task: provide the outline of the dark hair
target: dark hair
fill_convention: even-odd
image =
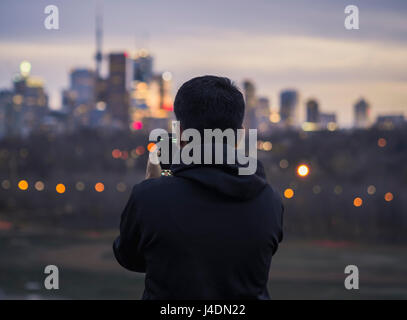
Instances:
[[[214,129],[218,128],[222,130],[231,128],[235,130],[241,128],[244,116],[245,106],[243,95],[230,79],[224,77],[210,76],[209,75],[194,78],[184,83],[178,91],[174,103],[174,110],[177,120],[180,121],[182,129],[194,128],[203,133],[203,129]]]

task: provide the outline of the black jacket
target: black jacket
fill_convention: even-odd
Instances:
[[[129,200],[122,215],[120,229],[120,235],[113,244],[114,253],[118,262],[125,268],[133,271],[146,273],[144,299],[269,299],[267,284],[269,269],[272,257],[282,239],[282,221],[283,207],[279,196],[266,182],[263,168],[259,162],[256,174],[247,176],[237,175],[237,165],[172,165],[173,176],[163,176],[159,178],[146,180],[134,186]]]

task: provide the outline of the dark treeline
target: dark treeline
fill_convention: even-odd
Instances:
[[[318,132],[277,131],[268,136],[258,137],[262,141],[272,142],[271,152],[259,150],[259,158],[264,164],[270,184],[283,196],[285,208],[285,222],[286,236],[343,241],[370,241],[403,242],[407,240],[406,188],[407,184],[407,127],[390,131],[368,130],[328,131]],[[120,132],[83,131],[70,135],[40,134],[24,139],[9,139],[0,141],[0,220],[12,222],[13,229],[30,225],[48,227],[97,229],[117,227],[120,215],[132,186],[143,179],[147,155],[148,136],[139,132],[132,134]],[[308,164],[311,173],[303,179],[296,174],[298,164]],[[17,183],[25,179],[30,186],[24,191],[19,189]],[[60,182],[67,188],[63,194],[57,194],[55,187]],[[283,191],[290,187],[294,192],[294,197],[286,199]],[[98,181],[104,184],[104,192],[96,192],[95,185]],[[34,185],[38,180],[44,184],[44,190],[38,191]],[[355,207],[353,201],[358,196],[364,203],[359,207]],[[393,197],[391,201],[385,201],[385,194],[390,192]],[[377,145],[380,138],[383,146]]]

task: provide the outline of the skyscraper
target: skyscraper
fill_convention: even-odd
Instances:
[[[126,75],[127,53],[113,53],[109,55],[109,73],[107,93],[107,109],[112,116],[115,121],[123,128],[128,126],[129,119],[128,100],[128,96],[126,86]]]
[[[136,81],[144,82],[148,83],[152,80],[153,74],[153,57],[149,54],[147,50],[143,49],[137,53],[137,55],[133,61],[133,80]]]
[[[9,131],[13,130],[14,124],[13,117],[12,112],[13,114],[13,92],[10,90],[0,90],[0,139],[7,135],[8,135],[12,132]]]
[[[13,112],[13,121],[17,121],[18,125],[18,132],[13,132],[16,134],[27,135],[40,128],[41,123],[44,117],[48,112],[48,97],[45,91],[43,80],[36,77],[30,76],[30,71],[31,67],[29,62],[25,61],[20,64],[20,73],[14,80]]]
[[[319,109],[319,105],[317,101],[313,99],[311,99],[307,101],[306,106],[306,121],[310,123],[318,123],[320,119]]]
[[[298,109],[297,111],[298,99],[298,95],[297,91],[293,90],[286,90],[281,92],[280,97],[280,111],[281,121],[285,126],[289,127],[296,126],[298,123],[297,115]]]
[[[101,77],[101,65],[103,57],[102,50],[103,28],[103,17],[102,12],[101,5],[99,2],[96,11],[95,23],[96,47],[95,60],[96,66],[95,70],[96,80],[99,80]]]
[[[255,114],[256,128],[261,132],[265,132],[269,129],[270,119],[270,102],[268,98],[266,97],[259,97],[257,103],[257,105],[255,109]]]
[[[369,119],[370,107],[368,103],[362,98],[354,105],[355,124],[354,122],[354,124],[356,128],[367,128],[370,124]]]
[[[244,96],[245,102],[245,108],[244,127],[248,129],[253,128],[257,128],[255,109],[257,105],[258,101],[257,102],[256,90],[255,86],[253,82],[249,80],[245,80],[243,83]]]
[[[93,107],[94,103],[95,74],[92,70],[86,69],[73,69],[70,75],[70,90],[74,92],[75,97],[75,101],[77,105],[84,104],[88,106],[89,108]]]

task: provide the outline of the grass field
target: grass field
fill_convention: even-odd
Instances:
[[[111,245],[117,232],[83,232],[61,231],[46,235],[45,231],[22,231],[18,232],[2,231],[0,235],[0,299],[140,299],[144,288],[144,275],[126,271],[117,264],[112,254]],[[407,246],[371,245],[364,245],[342,242],[286,240],[274,258],[270,274],[269,289],[273,299],[407,299]],[[60,276],[60,290],[45,290],[43,283],[45,278],[44,267],[50,264],[58,265]],[[360,273],[360,290],[346,290],[344,286],[344,268],[349,264],[357,265]]]

